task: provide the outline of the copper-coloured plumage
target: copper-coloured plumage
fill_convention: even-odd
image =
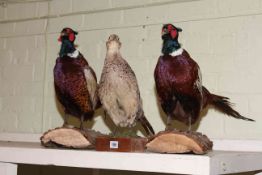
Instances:
[[[75,36],[76,32],[69,28],[66,28],[62,30],[60,38],[61,42],[62,42],[61,49],[54,68],[54,80],[55,90],[57,98],[64,108],[65,114],[65,124],[67,124],[67,114],[70,114],[80,119],[81,121],[81,129],[84,120],[92,119],[93,115],[98,103],[97,90],[97,79],[95,73],[81,53],[75,49],[74,44]]]
[[[163,41],[162,54],[159,58],[155,70],[154,74],[157,92],[161,106],[164,111],[168,117],[167,127],[170,127],[170,119],[175,119],[180,121],[188,125],[194,124],[198,119],[202,110],[209,105],[213,105],[216,109],[223,113],[238,119],[241,119],[249,121],[254,121],[241,115],[231,107],[231,105],[227,97],[219,96],[211,93],[202,85],[200,69],[198,65],[191,57],[185,49],[181,48],[180,44],[178,41],[179,32],[183,30],[176,27],[171,24],[165,24],[162,29],[162,37]]]

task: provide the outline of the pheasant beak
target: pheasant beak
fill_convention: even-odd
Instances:
[[[60,42],[62,42],[62,37],[66,35],[64,32],[62,32],[59,37],[58,40]]]
[[[167,29],[163,29],[161,33],[161,37],[162,36],[168,33],[168,30]]]

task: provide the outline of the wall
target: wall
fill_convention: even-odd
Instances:
[[[145,112],[156,131],[163,130],[165,118],[158,106],[156,100],[153,73],[161,48],[160,32],[163,23],[172,23],[184,29],[179,38],[183,46],[200,65],[202,72],[203,84],[212,92],[230,97],[236,109],[246,116],[255,119],[255,123],[232,119],[212,109],[208,111],[199,124],[193,127],[205,133],[212,138],[256,139],[262,139],[262,131],[260,127],[262,123],[262,111],[261,107],[262,91],[261,70],[262,62],[260,51],[262,43],[262,0],[163,0],[100,0],[96,1],[88,0],[54,0],[49,2],[39,1],[28,3],[12,3],[0,7],[0,132],[40,133],[50,128],[62,125],[61,113],[55,99],[53,85],[53,69],[59,48],[57,40],[59,33],[63,27],[68,26],[79,31],[76,42],[79,46],[79,50],[83,53],[99,78],[102,70],[105,54],[105,42],[111,33],[119,34],[122,44],[122,54],[134,70],[139,84]],[[109,132],[110,121],[99,116],[102,111],[99,111],[93,122],[85,124],[103,132]],[[176,126],[180,128],[186,127],[176,122]],[[72,118],[70,122],[78,122]]]

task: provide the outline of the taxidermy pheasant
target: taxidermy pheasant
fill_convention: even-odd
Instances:
[[[63,105],[65,114],[64,119],[64,125],[67,125],[68,114],[72,115],[80,119],[81,123],[80,125],[80,129],[83,129],[83,124],[84,120],[92,119],[93,115],[98,103],[97,88],[97,79],[95,73],[81,53],[76,49],[74,44],[76,32],[69,28],[64,28],[61,32],[59,39],[62,43],[58,58],[56,60],[56,64],[54,68],[54,82],[56,95],[59,102]]]
[[[163,43],[162,50],[162,54],[159,58],[154,73],[156,88],[160,103],[163,110],[167,115],[167,129],[170,129],[171,120],[175,119],[189,125],[189,128],[196,122],[200,115],[200,112],[208,105],[212,105],[221,112],[232,117],[249,121],[254,121],[254,120],[244,117],[232,108],[228,98],[210,93],[202,84],[201,79],[201,73],[198,64],[192,59],[187,51],[183,49],[178,41],[179,32],[183,30],[170,24],[165,24],[162,29],[162,37]]]
[[[106,114],[109,114],[115,124],[116,125],[122,127],[131,127],[135,125],[137,120],[141,123],[147,134],[153,135],[154,131],[152,127],[148,121],[145,117],[144,112],[142,108],[142,102],[135,74],[127,62],[121,57],[120,50],[121,44],[118,35],[111,35],[106,43],[107,51],[103,69],[99,85],[98,92],[99,97]]]

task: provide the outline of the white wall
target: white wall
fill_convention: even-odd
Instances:
[[[62,125],[62,119],[57,107],[54,95],[53,82],[53,69],[59,48],[57,40],[59,33],[63,27],[68,26],[80,32],[75,43],[79,45],[79,50],[83,53],[99,78],[101,73],[105,54],[105,42],[111,33],[119,34],[122,44],[122,54],[130,64],[137,76],[143,101],[145,113],[157,132],[163,130],[165,116],[161,118],[155,95],[153,73],[161,48],[160,32],[163,23],[173,23],[183,29],[179,40],[201,67],[204,85],[212,92],[230,97],[236,108],[245,116],[255,119],[255,123],[232,119],[211,109],[207,113],[196,128],[213,138],[262,139],[262,108],[261,104],[262,94],[262,59],[260,55],[262,44],[262,0],[197,0],[193,1],[185,0],[55,0],[49,2],[41,2],[9,4],[5,7],[0,7],[0,132],[11,132],[40,133],[50,128]],[[110,132],[102,117],[97,116],[92,123],[87,124],[95,129],[105,132]],[[72,118],[72,122],[78,121]]]

